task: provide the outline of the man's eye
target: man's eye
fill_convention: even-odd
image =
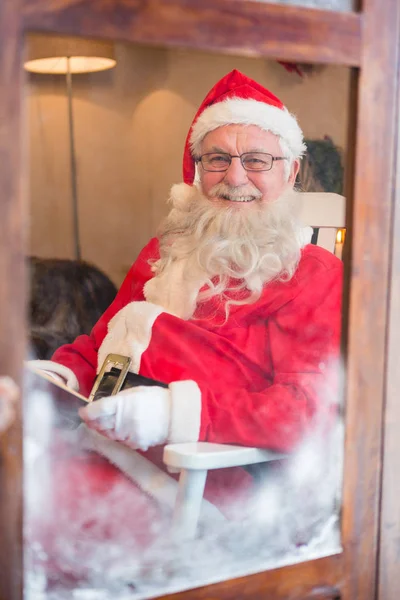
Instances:
[[[267,170],[270,168],[270,164],[268,160],[265,156],[258,154],[252,154],[245,157],[243,163],[246,168],[252,170]]]
[[[213,164],[224,164],[228,162],[230,162],[229,161],[227,157],[222,155],[217,155],[209,158],[209,162]]]
[[[248,165],[251,166],[262,166],[268,164],[265,162],[266,161],[259,158],[252,157],[250,158],[246,158],[244,162]]]

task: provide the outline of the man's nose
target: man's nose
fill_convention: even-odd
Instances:
[[[242,165],[239,157],[234,157],[231,159],[231,163],[225,174],[224,181],[228,184],[235,186],[239,186],[248,183],[248,178],[246,170],[244,169]]]

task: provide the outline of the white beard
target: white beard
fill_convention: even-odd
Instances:
[[[297,269],[301,248],[300,224],[294,216],[293,190],[284,194],[275,201],[264,205],[256,200],[251,206],[243,207],[234,202],[216,203],[206,198],[197,187],[180,184],[172,187],[171,194],[172,209],[160,228],[160,259],[151,266],[156,276],[146,283],[144,291],[147,300],[184,319],[190,319],[193,315],[197,304],[213,296],[220,295],[225,302],[227,315],[231,304],[244,304],[256,301],[260,296],[264,285],[273,280],[289,280]]]

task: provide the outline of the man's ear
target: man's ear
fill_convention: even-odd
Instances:
[[[289,177],[288,182],[291,186],[294,186],[299,170],[300,166],[300,161],[297,159],[293,161]]]
[[[201,163],[200,163],[196,161],[195,164],[195,170],[194,183],[200,183],[201,181],[201,174],[200,176],[201,168]]]

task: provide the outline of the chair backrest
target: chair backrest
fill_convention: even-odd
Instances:
[[[332,252],[335,248],[336,234],[338,229],[345,228],[345,220],[346,204],[345,197],[334,193],[316,192],[314,193],[308,192],[298,193],[297,196],[300,202],[299,209],[299,215],[301,222],[314,228],[318,229],[317,245],[321,246]]]

